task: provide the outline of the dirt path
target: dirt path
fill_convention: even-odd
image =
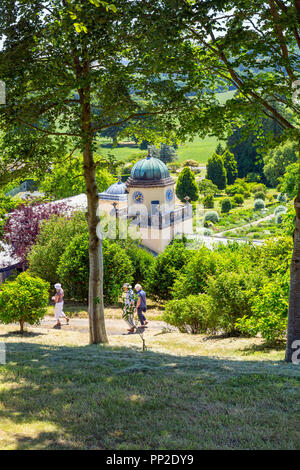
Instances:
[[[128,327],[124,321],[119,319],[105,319],[106,327],[108,335],[120,335],[127,334],[127,329]],[[76,318],[71,318],[69,326],[66,325],[63,319],[61,321],[61,330],[76,331],[88,333],[89,327],[88,319]],[[168,326],[163,321],[149,321],[147,326],[147,330],[155,331],[160,332],[164,327]],[[53,329],[55,322],[54,317],[46,316],[41,322],[41,327],[45,329]]]

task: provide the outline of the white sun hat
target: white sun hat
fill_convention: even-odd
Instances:
[[[61,284],[59,283],[57,283],[54,285],[55,289],[61,289]]]

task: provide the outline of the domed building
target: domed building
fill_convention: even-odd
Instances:
[[[130,176],[124,184],[120,180],[112,185],[103,193],[99,194],[100,202],[100,209],[105,211],[107,214],[122,217],[127,217],[130,221],[130,230],[138,232],[141,242],[144,246],[157,253],[161,253],[174,237],[178,234],[187,234],[193,232],[192,207],[190,204],[176,204],[175,187],[175,181],[170,176],[168,168],[160,159],[149,156],[139,161],[132,168]]]

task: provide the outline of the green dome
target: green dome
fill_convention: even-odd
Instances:
[[[169,171],[166,165],[162,161],[157,158],[152,157],[148,157],[144,159],[137,162],[133,167],[131,171],[131,178],[134,180],[158,180],[170,177],[169,176]]]

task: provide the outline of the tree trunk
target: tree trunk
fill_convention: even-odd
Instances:
[[[300,184],[299,182],[298,194],[295,200],[295,208],[296,214],[294,236],[293,235],[294,243],[293,254],[291,263],[290,280],[289,309],[286,350],[285,359],[288,362],[292,362],[292,357],[293,353],[298,346],[295,341],[300,341]]]
[[[87,217],[89,233],[89,291],[88,308],[89,320],[90,344],[108,343],[105,325],[103,295],[103,270],[102,247],[102,242],[97,235],[97,226],[100,221],[98,214],[99,200],[96,178],[96,168],[93,156],[93,151],[92,144],[93,138],[91,118],[90,89],[88,85],[86,88],[79,90],[82,112],[82,127],[84,134],[83,156],[84,164],[84,173],[86,186],[87,202],[87,208],[88,210]],[[86,77],[89,72],[89,64],[83,65],[83,73]]]
[[[24,321],[22,320],[20,320],[19,324],[20,322],[20,333],[23,334],[24,332]]]

